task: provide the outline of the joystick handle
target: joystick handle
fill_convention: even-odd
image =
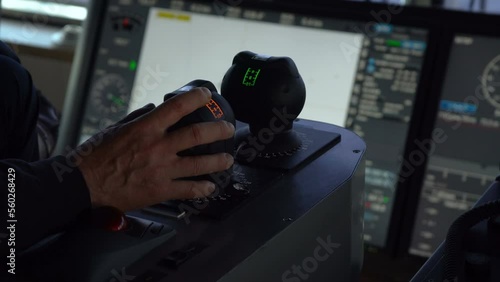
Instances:
[[[239,129],[236,134],[236,159],[241,162],[248,163],[252,162],[255,157],[261,156],[266,158],[270,156],[280,156],[292,153],[300,148],[302,141],[293,129],[293,122],[301,112],[305,103],[306,95],[305,85],[293,60],[287,57],[274,57],[253,53],[249,51],[239,52],[234,58],[232,65],[224,76],[221,89],[223,97],[227,99],[234,111],[236,119],[249,125],[248,128]]]
[[[195,80],[164,96],[165,101],[177,95],[191,90],[198,87],[204,87],[208,89],[212,92],[212,98],[209,103],[184,117],[166,131],[170,132],[181,128],[196,123],[217,121],[224,120],[231,123],[236,127],[236,123],[233,111],[229,103],[218,93],[216,88],[211,82],[203,80]],[[203,155],[221,153],[226,153],[234,155],[234,138],[228,139],[207,144],[200,145],[183,151],[177,154],[181,156],[188,156]],[[223,172],[188,178],[195,180],[206,180],[214,182],[220,189],[229,184],[232,168]]]
[[[274,57],[258,54],[248,51],[238,53],[234,58],[232,65],[226,73],[222,82],[221,91],[223,97],[227,99],[234,111],[237,120],[249,124],[252,134],[258,134],[259,130],[263,128],[279,127],[284,124],[287,129],[291,129],[293,120],[300,114],[305,103],[306,94],[305,85],[293,60],[288,57]]]

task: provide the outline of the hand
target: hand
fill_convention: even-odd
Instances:
[[[136,118],[137,112],[130,114],[127,118],[104,131],[101,143],[94,147],[90,154],[83,156],[79,166],[90,192],[91,201],[94,206],[112,206],[124,211],[136,209],[172,199],[180,199],[202,197],[210,195],[215,190],[215,185],[208,181],[198,181],[176,180],[180,178],[202,175],[228,169],[235,162],[230,154],[221,154],[198,156],[181,157],[176,154],[186,149],[196,146],[230,138],[234,135],[234,126],[226,121],[199,123],[184,127],[167,134],[167,129],[178,121],[184,116],[207,104],[211,98],[211,92],[205,88],[197,88],[172,98],[155,108],[147,106],[138,112],[148,112]],[[84,146],[90,146],[90,139],[76,149],[76,153]]]

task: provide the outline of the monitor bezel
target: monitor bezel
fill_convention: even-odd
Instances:
[[[430,114],[423,115],[422,125],[420,129],[419,136],[420,140],[431,138],[437,119],[442,91],[447,73],[447,67],[454,40],[456,35],[464,35],[494,37],[500,39],[500,29],[496,28],[493,22],[500,22],[500,15],[482,14],[470,14],[465,12],[449,11],[441,11],[442,15],[446,16],[447,22],[442,23],[442,35],[439,41],[440,48],[436,60],[434,74],[434,82],[430,90],[429,100],[423,111]],[[411,257],[427,260],[427,258],[416,255],[410,254],[409,250],[414,230],[417,211],[427,166],[429,156],[426,156],[425,162],[415,173],[414,179],[409,187],[408,200],[404,211],[405,219],[401,228],[401,243],[398,247],[397,256],[407,255]]]

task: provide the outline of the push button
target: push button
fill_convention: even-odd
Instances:
[[[206,246],[198,243],[190,243],[184,247],[171,253],[166,257],[159,262],[159,265],[172,269],[177,269],[181,265],[194,256],[202,251],[206,248]]]
[[[150,228],[150,231],[151,233],[156,235],[161,234],[159,233],[163,230],[164,226],[163,224],[155,223],[154,222]]]

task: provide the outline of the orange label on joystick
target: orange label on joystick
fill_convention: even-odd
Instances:
[[[206,106],[217,120],[218,119],[223,118],[224,114],[220,106],[212,99]]]

